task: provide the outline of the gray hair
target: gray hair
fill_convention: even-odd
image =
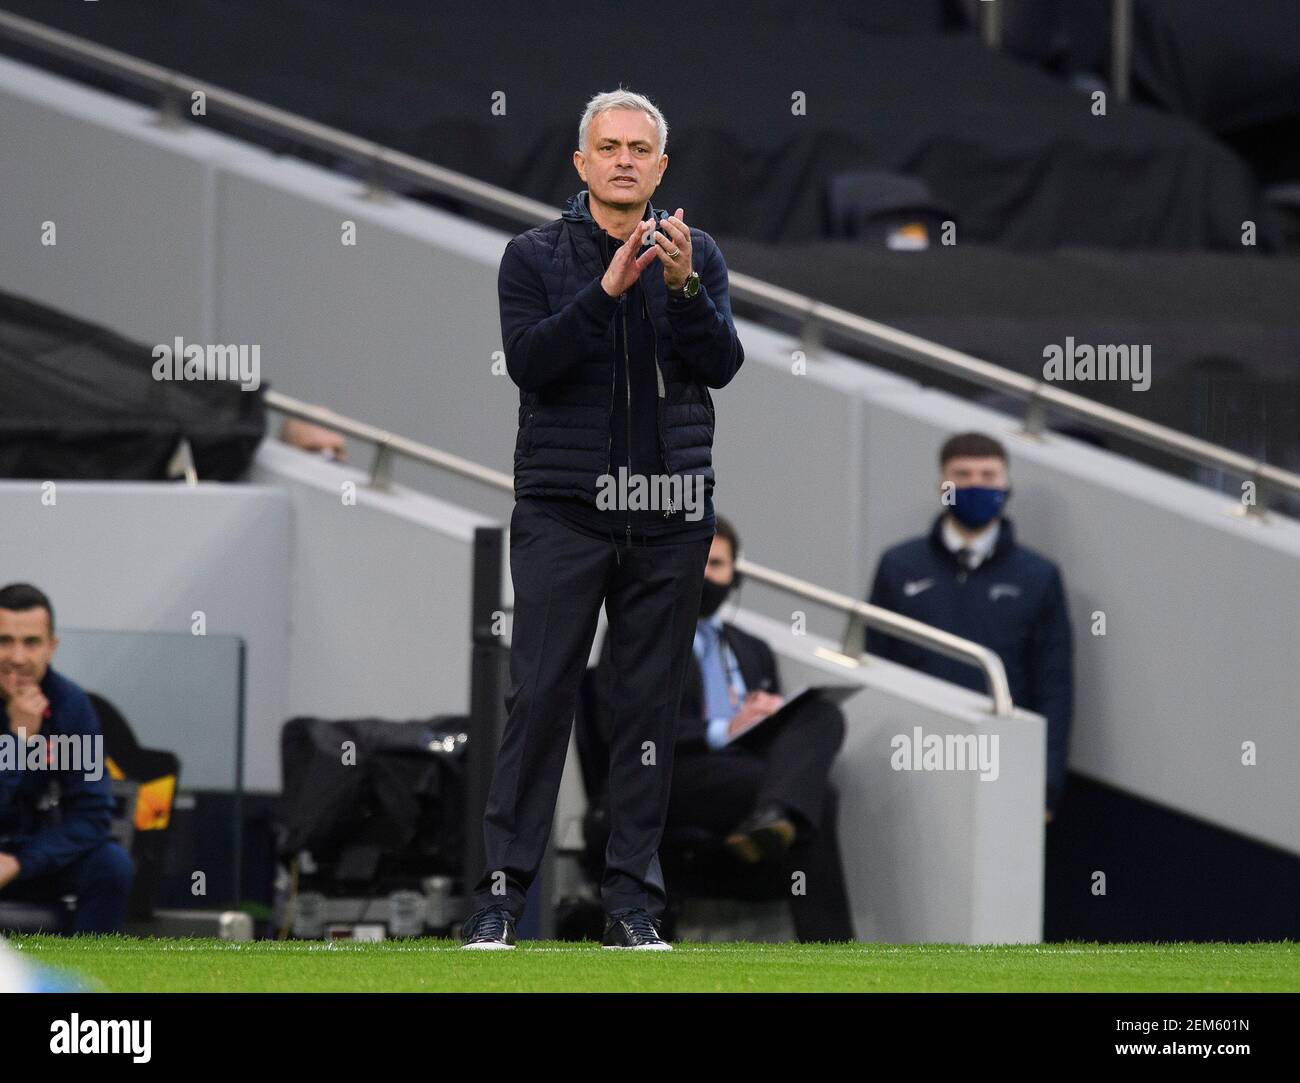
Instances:
[[[586,153],[588,134],[592,120],[597,114],[614,109],[630,109],[642,111],[650,116],[656,126],[658,138],[658,155],[664,154],[668,132],[668,126],[662,113],[649,99],[640,94],[620,88],[615,91],[604,92],[596,95],[587,103],[578,128],[578,149]]]

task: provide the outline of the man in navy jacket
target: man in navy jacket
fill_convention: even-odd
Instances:
[[[57,644],[52,607],[44,593],[29,584],[12,584],[0,589],[0,740],[4,746],[0,751],[0,901],[19,900],[57,903],[64,894],[76,894],[77,902],[72,928],[74,932],[110,933],[120,931],[133,877],[131,858],[109,835],[113,802],[99,722],[83,689],[49,667]],[[77,765],[65,761],[73,742],[88,752]]]
[[[880,560],[868,601],[993,649],[1003,661],[1014,703],[1046,717],[1048,729],[1046,819],[1051,822],[1063,798],[1073,703],[1072,640],[1061,573],[1054,563],[1017,543],[1012,522],[1001,513],[1009,492],[1006,451],[999,442],[979,432],[954,435],[941,449],[941,493],[947,509],[934,520],[929,534],[888,548]],[[869,628],[865,638],[865,651],[982,692],[986,687],[982,673],[974,667]]]
[[[714,527],[712,449],[715,411],[710,391],[728,385],[744,356],[731,316],[725,261],[710,235],[685,223],[682,208],[667,216],[649,201],[667,166],[665,120],[648,98],[622,90],[594,96],[580,120],[574,166],[588,187],[571,198],[562,217],[513,237],[503,253],[498,279],[502,338],[507,372],[520,390],[509,561],[515,597],[507,720],[484,816],[485,872],[473,891],[475,909],[464,925],[465,947],[507,948],[543,855],[551,824],[580,684],[603,602],[609,617],[616,709],[610,761],[611,827],[601,898],[608,918],[604,946],[665,950],[657,925],[667,902],[658,851],[668,805],[676,723]]]

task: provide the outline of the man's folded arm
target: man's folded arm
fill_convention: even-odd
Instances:
[[[599,278],[593,279],[561,311],[551,314],[544,286],[536,269],[529,265],[516,238],[507,245],[499,268],[498,287],[502,337],[508,374],[522,391],[535,391],[563,377],[586,357],[599,356],[608,348],[607,334],[620,300],[605,293]]]
[[[679,299],[669,296],[666,308],[675,346],[688,367],[710,388],[721,388],[727,385],[742,365],[744,354],[731,314],[727,270],[720,248],[710,239],[710,253],[700,273],[700,292],[692,299]]]
[[[104,785],[81,791],[70,798],[64,791],[64,821],[40,829],[18,847],[14,854],[21,866],[18,879],[26,880],[41,876],[65,867],[110,837],[112,800],[107,775],[100,782]]]

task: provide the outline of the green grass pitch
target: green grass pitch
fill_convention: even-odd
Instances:
[[[438,939],[394,940],[379,943],[284,941],[229,942],[210,939],[155,940],[116,936],[15,936],[7,942],[28,961],[79,975],[86,987],[115,992],[304,992],[494,991],[498,992],[811,991],[1183,992],[1300,991],[1300,946],[1293,942],[1263,943],[1048,944],[1007,946],[843,944],[677,943],[671,952],[605,950],[593,942],[522,941],[514,951],[461,951],[458,942]]]

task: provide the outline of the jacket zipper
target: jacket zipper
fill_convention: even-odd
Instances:
[[[611,365],[611,391],[609,409],[607,415],[607,461],[606,476],[611,475],[612,465],[612,416],[614,405],[616,382],[616,372],[613,365]],[[607,267],[609,255],[607,243],[602,236],[602,249],[605,254]],[[620,304],[624,300],[620,296]]]
[[[656,374],[658,399],[656,413],[656,424],[664,466],[668,470],[666,442],[663,427],[662,407],[666,398],[665,384],[658,358],[657,343],[657,332],[649,313],[648,304],[643,286],[641,295],[643,314],[650,324],[654,346],[654,362]],[[627,442],[630,470],[631,426],[630,403],[630,362],[628,356],[626,293],[620,296],[624,330],[625,386],[627,401]],[[606,475],[610,477],[612,469],[612,423],[607,440],[607,460]],[[611,367],[611,395],[608,416],[611,424],[617,376]],[[665,518],[671,516],[675,508],[670,494],[667,509],[664,513]],[[627,513],[626,538],[630,547],[630,509],[625,509]],[[606,240],[602,236],[602,247],[608,259],[609,254]]]
[[[658,399],[656,411],[656,419],[662,458],[664,462],[665,470],[669,469],[667,459],[666,439],[664,433],[662,415],[665,397],[665,386],[661,369],[659,365],[657,349],[657,332],[655,328],[653,319],[650,315],[644,289],[642,290],[643,312],[652,332],[654,348],[654,363],[656,372]],[[663,517],[668,518],[673,514],[674,507],[670,491],[668,498],[668,505]]]
[[[611,385],[609,407],[607,414],[607,463],[605,476],[610,477],[612,468],[612,422],[616,385],[616,362],[610,365],[611,379]],[[602,238],[602,248],[605,252],[608,266],[608,250],[604,238]],[[614,544],[616,560],[621,564],[616,541]],[[619,299],[620,308],[623,308],[625,298],[621,295]],[[613,537],[611,532],[611,541]]]
[[[626,443],[630,475],[631,455],[631,407],[630,384],[630,363],[628,345],[627,307],[625,303],[626,295],[620,299],[622,311],[623,320],[626,414]],[[626,531],[627,545],[631,546],[630,527],[630,507],[625,506],[627,521]]]

